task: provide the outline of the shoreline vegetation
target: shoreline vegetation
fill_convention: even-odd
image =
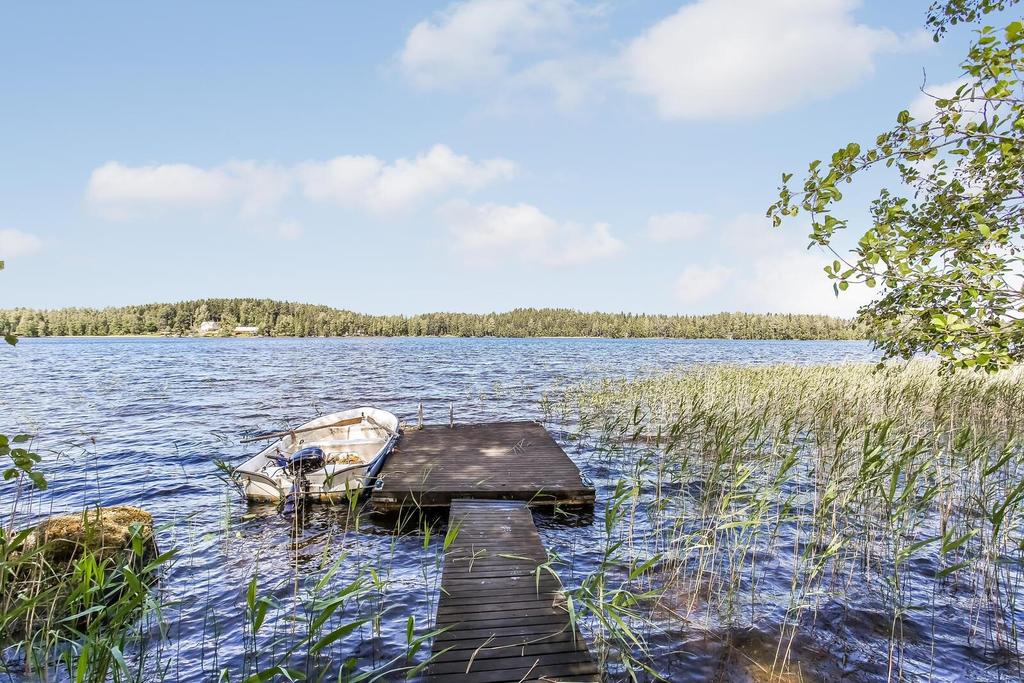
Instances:
[[[652,377],[593,380],[544,396],[547,421],[566,426],[591,470],[603,468],[617,485],[607,509],[622,511],[608,535],[618,556],[584,579],[572,596],[578,606],[625,576],[620,567],[638,567],[622,583],[624,590],[658,595],[648,610],[633,609],[628,622],[646,643],[638,649],[652,664],[699,634],[720,645],[722,679],[755,681],[850,680],[896,681],[925,675],[1001,681],[1022,676],[1020,601],[1024,573],[1024,446],[1018,436],[1024,427],[1024,369],[992,373],[944,373],[934,360],[883,365],[857,363],[828,366],[697,366]],[[586,632],[598,653],[622,647],[613,627]],[[588,613],[598,622],[609,606],[602,603]]]
[[[67,308],[47,310],[20,308],[0,310],[0,332],[25,337],[69,336],[74,337],[180,336],[369,337],[408,336],[534,338],[665,338],[763,340],[866,340],[867,328],[853,320],[823,315],[727,312],[702,315],[669,315],[589,312],[551,308],[520,308],[505,312],[480,314],[441,312],[410,315],[370,315],[319,305],[248,298],[198,300],[101,308]]]

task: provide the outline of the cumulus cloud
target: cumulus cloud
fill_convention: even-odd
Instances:
[[[764,258],[756,259],[740,285],[739,303],[750,312],[825,313],[834,315],[853,316],[859,307],[870,300],[875,290],[860,286],[853,287],[836,297],[832,283],[823,271],[825,265],[831,262],[824,254],[792,249]]]
[[[781,110],[803,101],[828,96],[858,82],[874,72],[874,58],[882,51],[898,48],[901,40],[892,32],[858,23],[851,14],[860,3],[855,0],[782,0],[774,3],[761,0],[703,0],[687,5],[654,25],[630,43],[622,55],[623,72],[629,88],[654,99],[658,112],[665,118],[692,119],[719,117],[742,118]]]
[[[862,287],[854,287],[836,297],[831,282],[822,270],[830,261],[821,254],[795,249],[785,249],[751,260],[743,259],[743,269],[715,261],[685,267],[675,282],[676,298],[692,310],[709,312],[730,309],[752,312],[801,313],[817,313],[846,316],[853,316],[859,307],[870,300],[875,291]]]
[[[574,0],[470,0],[455,4],[431,18],[420,22],[412,29],[398,58],[399,65],[413,83],[422,88],[445,88],[491,81],[505,75],[513,59],[517,55],[549,49],[557,45],[565,34],[572,31],[576,18],[586,10]]]
[[[233,179],[222,169],[204,169],[186,164],[166,164],[129,167],[115,161],[111,161],[94,170],[91,175],[87,194],[90,201],[102,204],[134,203],[183,204],[197,204],[214,203],[226,199],[232,192]]]
[[[292,166],[252,161],[234,161],[208,168],[179,163],[130,166],[113,160],[92,171],[86,196],[90,203],[114,216],[150,209],[218,207],[235,207],[245,218],[273,213],[285,198],[297,193],[313,202],[330,202],[377,212],[402,211],[427,198],[441,196],[454,191],[474,191],[494,182],[513,177],[516,165],[506,159],[491,159],[478,162],[456,153],[443,144],[411,159],[401,158],[389,163],[374,156],[341,156],[321,161],[311,161]]]
[[[192,208],[212,207],[228,204],[235,204],[244,216],[256,216],[274,208],[290,191],[292,181],[290,171],[274,164],[251,161],[232,161],[215,167],[205,168],[183,163],[153,164],[130,166],[111,160],[91,172],[86,194],[88,201],[111,217],[124,217],[145,209]]]
[[[596,223],[588,227],[573,222],[560,222],[548,216],[536,207],[528,204],[507,205],[487,204],[475,206],[463,201],[454,201],[440,208],[437,215],[446,224],[454,237],[456,249],[466,257],[491,262],[510,258],[552,266],[571,266],[608,258],[621,252],[624,246],[622,241],[612,235],[608,224]]]
[[[742,212],[722,222],[716,227],[723,246],[730,250],[743,252],[749,254],[765,254],[778,252],[793,248],[800,248],[807,243],[806,236],[807,232],[795,227],[787,228],[779,228],[773,227],[772,221],[762,213]]]
[[[647,235],[650,240],[661,243],[692,240],[708,232],[712,223],[712,217],[707,214],[682,211],[651,216],[647,223]]]
[[[404,209],[427,197],[442,195],[452,190],[474,191],[496,181],[512,178],[516,171],[515,164],[503,158],[474,162],[469,157],[457,155],[448,146],[436,145],[431,150],[412,159],[399,159],[389,165],[373,156],[342,156],[323,162],[309,162],[298,167],[298,176],[306,196],[313,200],[329,200],[345,205],[361,205],[371,210],[384,212]]]
[[[16,229],[0,229],[0,260],[14,258],[29,255],[37,252],[42,248],[43,244],[42,240],[36,236]]]
[[[708,219],[699,256],[690,252],[691,263],[680,272],[674,284],[675,298],[692,312],[711,312],[723,310],[742,310],[752,312],[809,313],[851,316],[874,296],[875,291],[858,285],[835,297],[832,281],[824,274],[824,267],[835,258],[821,249],[806,250],[805,231],[798,228],[780,229],[771,227],[771,221],[759,214],[741,213],[725,219]]]
[[[579,50],[577,36],[600,23],[585,19],[602,16],[607,5],[587,6],[572,0],[465,0],[414,26],[396,60],[404,73],[418,87],[428,89],[478,87],[494,94],[507,110],[524,96],[539,92],[552,96],[560,109],[573,109],[603,93],[623,89],[652,99],[660,115],[668,119],[747,118],[791,108],[809,100],[823,98],[852,86],[873,74],[877,57],[887,51],[915,49],[927,44],[924,30],[908,36],[858,22],[854,15],[862,0],[699,0],[685,4],[673,14],[650,25],[620,48],[610,44],[595,51]]]
[[[690,304],[706,302],[711,297],[719,295],[725,286],[733,276],[735,271],[731,268],[718,264],[694,265],[686,267],[677,278],[675,284],[675,292],[677,299],[684,303]]]

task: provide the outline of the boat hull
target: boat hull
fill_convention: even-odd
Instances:
[[[337,502],[342,501],[370,486],[400,437],[397,418],[389,412],[371,408],[362,408],[324,416],[296,428],[291,434],[275,442],[234,470],[232,475],[245,498],[252,502],[280,502],[290,494],[296,477],[276,463],[275,456],[279,458],[282,450],[321,445],[328,450],[328,463],[324,468],[306,472],[302,476],[302,496],[306,501]],[[346,454],[348,462],[330,462],[332,447],[337,452],[352,451]],[[343,427],[334,427],[332,423],[351,422],[354,416],[363,416],[359,428],[347,424]],[[380,439],[371,438],[380,434]],[[358,462],[349,462],[357,457]]]

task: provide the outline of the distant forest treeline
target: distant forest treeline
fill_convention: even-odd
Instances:
[[[503,313],[473,314],[440,312],[415,315],[367,315],[325,306],[260,299],[237,298],[233,299],[207,299],[167,304],[150,304],[99,309],[71,308],[52,310],[14,309],[0,311],[0,330],[27,337],[68,335],[87,336],[163,334],[168,335],[194,335],[203,321],[220,322],[220,334],[231,335],[235,326],[258,326],[260,335],[283,336],[450,336],[539,337],[543,336],[628,338],[645,337],[759,339],[863,339],[866,331],[850,320],[820,315],[723,313],[708,315],[656,315],[621,313],[589,313],[566,309],[517,309]]]

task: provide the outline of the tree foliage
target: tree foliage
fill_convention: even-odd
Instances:
[[[69,308],[54,310],[13,309],[0,311],[0,331],[26,337],[61,335],[88,336],[157,334],[172,335],[195,335],[202,321],[220,322],[220,334],[230,335],[235,326],[257,326],[261,335],[286,336],[428,336],[499,337],[583,336],[618,338],[647,337],[762,339],[864,339],[864,330],[848,320],[820,315],[724,313],[694,316],[649,315],[625,313],[588,313],[565,309],[518,309],[501,313],[473,314],[442,312],[408,316],[396,315],[368,315],[323,306],[258,299],[235,298],[194,300],[170,304],[154,304],[99,309]]]
[[[934,40],[938,42],[947,31],[949,27],[962,23],[973,23],[990,13],[1003,10],[1017,2],[1017,0],[945,0],[932,3],[928,10],[926,24],[934,30]]]
[[[1024,259],[1022,255],[1024,218],[1024,97],[1021,80],[1024,69],[1024,28],[1018,19],[1001,30],[981,27],[963,65],[963,82],[950,97],[935,97],[932,117],[919,122],[906,110],[900,112],[893,128],[880,134],[870,147],[851,142],[834,153],[827,164],[813,161],[801,186],[793,189],[790,174],[784,174],[779,199],[768,211],[776,225],[803,212],[811,214],[811,243],[832,249],[837,259],[824,270],[834,281],[837,294],[854,283],[880,288],[879,295],[859,312],[885,356],[907,358],[920,352],[936,352],[948,368],[981,368],[992,372],[1024,359]],[[833,247],[834,238],[850,224],[836,213],[844,185],[874,167],[895,168],[903,184],[899,190],[881,189],[870,210],[871,224],[848,255]],[[948,25],[971,20],[1013,4],[1017,0],[955,0],[934,5],[928,16],[938,38]]]

